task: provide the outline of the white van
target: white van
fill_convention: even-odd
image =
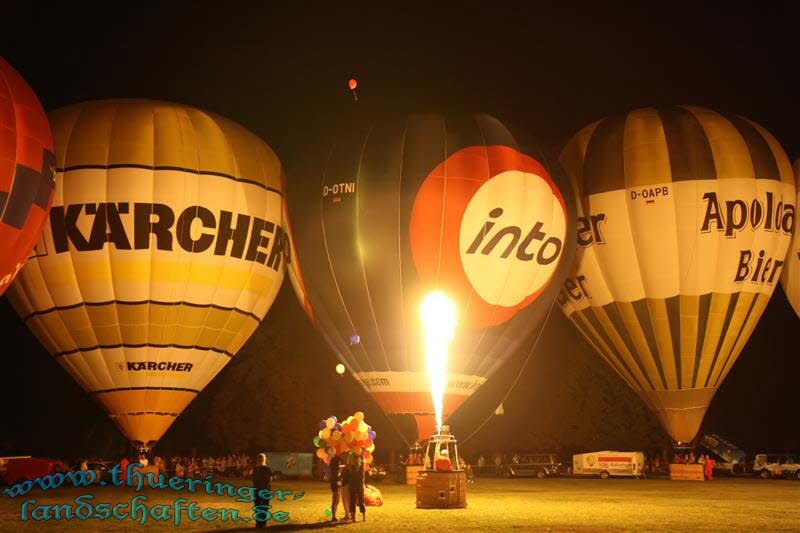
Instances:
[[[755,455],[753,467],[753,473],[764,479],[768,479],[774,477],[794,478],[800,480],[800,458],[792,454],[781,453],[771,454],[766,454],[760,453]]]
[[[600,451],[573,455],[573,475],[598,476],[603,479],[613,476],[639,477],[643,475],[644,456],[643,452]]]

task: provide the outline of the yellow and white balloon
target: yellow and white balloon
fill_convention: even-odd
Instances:
[[[90,101],[51,112],[57,160],[56,191],[50,217],[34,253],[8,293],[14,307],[35,335],[73,378],[101,404],[130,440],[143,449],[155,443],[187,405],[236,354],[272,305],[284,275],[285,236],[282,228],[283,192],[281,164],[274,152],[259,138],[231,120],[188,106],[147,100]]]

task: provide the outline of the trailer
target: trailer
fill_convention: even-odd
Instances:
[[[573,474],[579,476],[595,476],[605,479],[612,476],[639,477],[643,476],[644,452],[599,451],[573,455]]]
[[[313,459],[313,454],[300,452],[267,452],[268,460],[268,464],[272,470],[275,479],[303,477],[312,477]]]

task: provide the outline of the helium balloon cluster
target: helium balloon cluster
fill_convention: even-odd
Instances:
[[[335,415],[320,421],[318,435],[314,437],[313,442],[317,446],[316,455],[328,465],[334,456],[361,456],[366,464],[373,462],[374,442],[377,433],[364,421],[364,412],[358,411],[346,419],[343,423],[339,423]]]

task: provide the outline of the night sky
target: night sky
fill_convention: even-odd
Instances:
[[[426,2],[383,3],[313,2],[303,8],[283,9],[273,2],[256,2],[62,3],[54,8],[35,2],[12,2],[1,9],[0,52],[35,89],[46,111],[88,99],[138,97],[177,101],[215,112],[241,123],[267,141],[285,161],[301,156],[315,130],[354,105],[345,83],[352,76],[359,80],[359,105],[380,109],[484,111],[525,128],[553,152],[582,126],[608,115],[647,105],[695,104],[743,115],[763,125],[777,137],[793,160],[800,155],[800,110],[794,78],[799,50],[796,33],[797,14],[785,3],[750,3],[747,8],[733,8],[731,3],[595,3],[558,8],[545,2],[430,5]],[[800,448],[800,364],[795,340],[800,322],[778,288],[752,337],[712,404],[703,429],[724,434],[748,450]],[[17,449],[44,440],[57,444],[73,437],[66,417],[81,420],[100,417],[99,411],[35,341],[4,300],[0,304],[0,334],[5,358],[0,408],[0,435],[11,435]],[[540,344],[507,402],[506,417],[508,427],[527,423],[531,399],[545,397],[550,383],[563,380],[558,363],[569,353],[574,363],[595,356],[562,316],[555,310]],[[299,336],[315,335],[285,286],[265,322],[285,326]],[[201,396],[165,438],[180,447],[176,432],[196,430],[213,389]],[[485,394],[501,399],[517,369],[502,374]],[[316,338],[317,359],[327,372],[336,363],[332,353]],[[343,385],[344,395],[368,402],[352,380]],[[486,419],[483,410],[465,418],[464,428]],[[346,400],[338,400],[342,409],[351,407]]]

